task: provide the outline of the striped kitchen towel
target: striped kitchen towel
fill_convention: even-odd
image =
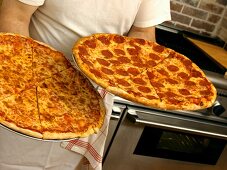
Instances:
[[[106,109],[106,114],[103,126],[97,134],[90,135],[89,137],[76,139],[66,142],[62,142],[61,145],[63,148],[79,153],[85,157],[83,165],[84,164],[86,167],[86,169],[90,169],[101,170],[102,168],[102,162],[104,147],[108,131],[109,122],[112,110],[113,102],[114,95],[111,94],[106,91],[100,87],[97,87],[97,90],[100,94],[104,101],[104,102]]]

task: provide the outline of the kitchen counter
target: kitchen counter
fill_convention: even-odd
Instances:
[[[202,41],[196,39],[190,38],[188,38],[189,40],[202,50],[206,53],[212,58],[219,64],[223,66],[226,70],[225,75],[226,80],[227,78],[227,51],[226,51],[222,48],[218,46]]]

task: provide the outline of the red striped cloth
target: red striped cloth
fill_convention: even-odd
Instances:
[[[97,134],[90,135],[89,137],[85,138],[81,138],[69,141],[70,142],[62,142],[61,145],[63,148],[82,154],[86,158],[83,163],[87,168],[85,169],[90,169],[101,170],[102,168],[102,160],[104,148],[104,146],[107,135],[109,123],[110,118],[112,110],[113,102],[113,95],[107,92],[103,89],[99,87],[97,87],[97,89],[104,101],[105,106],[107,111],[104,122],[103,126]],[[85,160],[87,159],[88,161]]]

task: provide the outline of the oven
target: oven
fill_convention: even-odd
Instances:
[[[206,169],[211,170],[222,170],[227,168],[227,149],[226,145],[227,137],[227,80],[222,77],[226,70],[221,66],[216,63],[204,53],[184,39],[184,35],[174,31],[159,29],[158,32],[161,36],[159,36],[158,42],[186,55],[202,69],[210,80],[212,81],[217,89],[218,95],[217,99],[213,106],[207,109],[195,111],[183,111],[177,110],[165,111],[151,108],[125,100],[116,96],[113,109],[112,116],[110,123],[110,130],[108,135],[104,153],[103,164],[103,170],[110,170],[171,170],[175,169],[196,170]],[[178,40],[176,42],[176,36]],[[214,43],[220,43],[216,41]]]

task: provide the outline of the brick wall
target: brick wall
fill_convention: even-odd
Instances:
[[[225,44],[225,48],[227,51],[227,6],[226,6],[224,15],[221,22],[220,26],[217,32],[217,36],[219,37],[226,42]]]
[[[165,25],[179,29],[181,29],[189,31],[194,33],[206,35],[211,36],[217,36],[224,40],[225,41],[227,41],[227,0],[171,0],[171,11],[172,21],[169,21],[162,24]]]

